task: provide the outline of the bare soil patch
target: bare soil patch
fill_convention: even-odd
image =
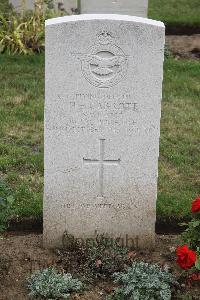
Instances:
[[[187,25],[182,24],[176,25],[178,24],[166,24],[165,22],[166,30],[166,35],[190,35],[199,34],[200,32],[200,27],[197,25],[193,25],[185,24]]]
[[[176,35],[172,35],[166,36],[166,41],[168,44],[170,48],[170,49],[177,58],[193,59],[198,60],[200,59],[200,34],[194,34],[194,35],[187,36],[189,35],[182,35],[180,36]]]
[[[0,300],[27,300],[29,299],[26,288],[26,279],[29,274],[36,270],[44,268],[53,265],[61,269],[65,267],[61,256],[59,256],[59,251],[50,250],[42,248],[42,235],[33,234],[23,235],[18,235],[15,233],[8,233],[1,236],[0,243]],[[156,247],[155,251],[144,250],[140,250],[132,252],[134,258],[144,260],[150,262],[158,263],[161,265],[168,265],[175,274],[179,275],[179,271],[175,263],[175,255],[174,251],[178,243],[178,237],[170,235],[166,236],[160,234],[157,238]],[[114,286],[110,280],[97,279],[89,286],[87,290],[79,294],[74,294],[72,297],[73,300],[105,300],[107,292],[111,292]],[[196,299],[200,299],[200,287],[187,287],[187,291],[194,295]],[[73,251],[70,258],[71,261],[71,265],[67,271],[73,271],[73,266],[76,267],[73,261]]]

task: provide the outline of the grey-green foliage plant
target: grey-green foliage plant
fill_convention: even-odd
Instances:
[[[126,272],[122,273],[122,272],[113,274],[115,283],[120,284],[120,287],[116,288],[113,294],[107,298],[110,300],[171,300],[171,287],[176,284],[175,277],[166,269],[161,269],[157,264],[151,264],[143,262],[136,261],[128,268]]]
[[[60,273],[56,270],[53,268],[48,268],[46,269],[40,270],[33,273],[28,280],[28,290],[30,291],[29,296],[39,299],[68,299],[71,293],[80,291],[83,287],[82,282],[77,279],[74,279],[70,273]]]

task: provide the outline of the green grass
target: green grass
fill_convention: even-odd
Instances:
[[[16,200],[14,208],[15,214],[20,217],[29,216],[40,217],[42,213],[43,175],[43,117],[44,95],[44,55],[26,56],[12,56],[0,55],[0,137],[0,172],[1,178],[11,189]],[[199,62],[191,61],[178,61],[171,58],[166,60],[162,109],[159,174],[159,185],[157,210],[159,216],[164,217],[171,216],[188,217],[191,200],[199,193],[200,183],[200,121],[199,117],[200,109],[200,103],[199,99],[200,89],[199,79],[200,73]]]
[[[148,16],[153,19],[162,21],[168,25],[172,25],[174,26],[179,25],[200,26],[200,1],[198,0],[149,0],[149,11]]]
[[[7,56],[1,55],[0,58],[0,115],[0,174],[3,179],[13,190],[13,194],[16,199],[15,209],[16,215],[23,216],[36,216],[41,215],[42,211],[43,170],[43,115],[44,93],[44,58],[42,55],[34,56]]]
[[[159,174],[159,187],[157,209],[158,214],[162,216],[170,216],[183,217],[187,216],[190,210],[190,204],[192,200],[200,191],[200,121],[199,117],[200,109],[200,103],[199,99],[200,91],[200,86],[199,79],[200,73],[199,62],[191,61],[179,61],[172,59],[165,60],[165,72],[163,88],[162,116],[161,123],[160,155]]]

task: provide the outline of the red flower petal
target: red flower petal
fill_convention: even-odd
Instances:
[[[192,213],[196,213],[200,212],[200,196],[199,196],[192,202],[192,205],[191,209]]]
[[[177,257],[176,263],[184,270],[189,269],[194,266],[197,258],[197,253],[192,250],[189,249],[187,245],[182,245],[184,246],[179,246],[176,251]]]

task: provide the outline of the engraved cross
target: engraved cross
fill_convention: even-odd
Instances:
[[[114,160],[106,160],[104,159],[105,147],[105,139],[100,139],[100,159],[89,159],[83,158],[83,162],[86,164],[92,164],[99,165],[99,191],[100,197],[103,197],[104,195],[104,165],[115,165],[115,166],[119,165],[120,161],[120,159]]]

